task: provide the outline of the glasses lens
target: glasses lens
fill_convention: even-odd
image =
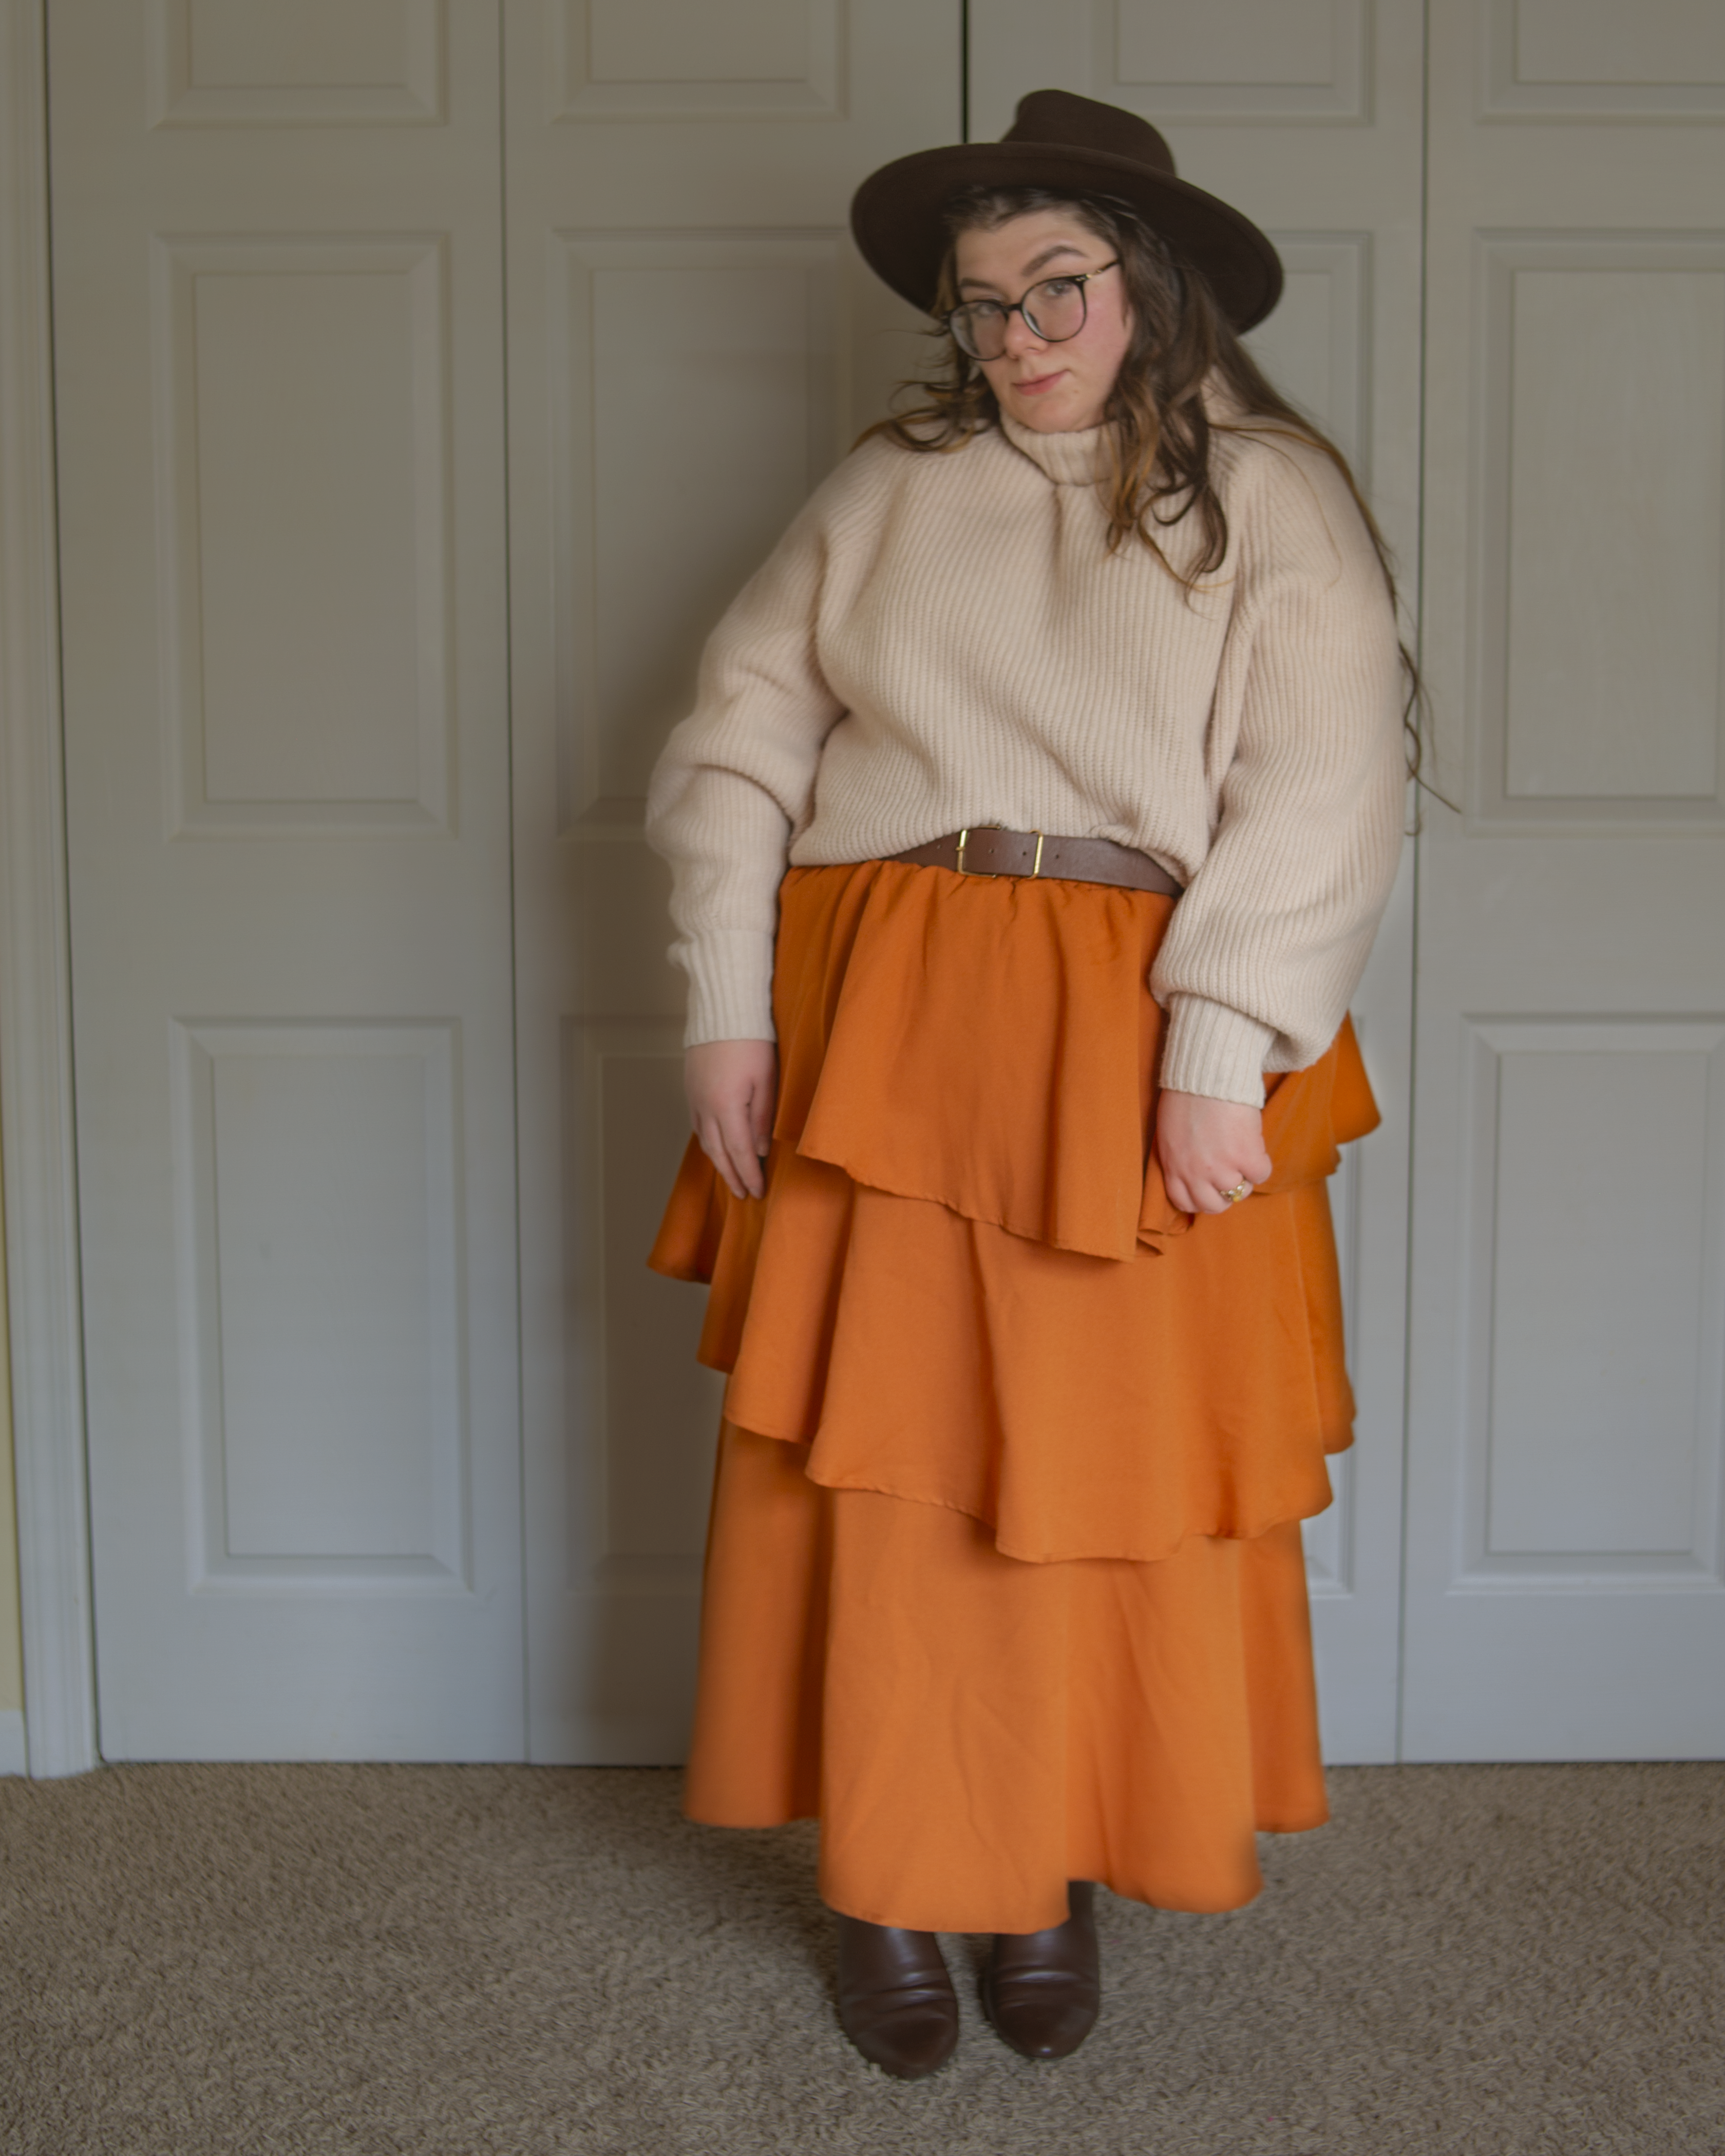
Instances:
[[[957,307],[947,317],[948,326],[958,346],[968,356],[980,360],[991,360],[1000,357],[1004,350],[1004,312],[998,306],[987,301]]]
[[[1071,279],[1055,278],[1037,284],[1024,297],[1021,306],[1026,322],[1040,340],[1049,342],[1067,341],[1083,329],[1086,317],[1084,284]]]

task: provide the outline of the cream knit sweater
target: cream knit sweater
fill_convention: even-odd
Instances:
[[[1259,1105],[1264,1072],[1304,1068],[1328,1047],[1358,978],[1399,857],[1405,793],[1395,627],[1374,550],[1342,479],[1322,454],[1284,435],[1217,435],[1212,466],[1230,530],[1227,561],[1190,596],[1139,542],[1109,555],[1096,470],[1103,431],[1038,435],[1009,420],[952,454],[916,454],[876,437],[850,454],[818,490],[716,627],[704,654],[697,708],[671,734],[650,785],[646,835],[674,866],[675,957],[691,978],[688,1042],[773,1036],[770,988],[778,887],[785,867],[877,859],[971,824],[1107,838],[1151,854],[1187,886],[1153,969],[1151,989],[1171,1013],[1162,1081],[1176,1089]],[[1196,556],[1190,517],[1166,535],[1172,559]]]

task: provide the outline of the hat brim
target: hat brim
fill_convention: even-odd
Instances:
[[[933,312],[939,272],[948,243],[941,213],[952,196],[968,187],[1032,186],[1111,195],[1127,201],[1201,271],[1235,330],[1246,331],[1269,315],[1281,295],[1284,272],[1275,247],[1259,228],[1233,208],[1182,179],[1111,153],[1029,141],[948,146],[912,154],[880,167],[860,186],[851,206],[851,228],[864,259],[891,289],[926,312]]]

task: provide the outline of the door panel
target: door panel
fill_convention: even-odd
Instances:
[[[50,8],[57,352],[75,1048],[102,1745],[107,1757],[502,1758],[521,1754],[522,1727],[496,23],[491,8],[398,0],[280,10],[59,0]]]
[[[702,1539],[720,1387],[692,1362],[702,1296],[646,1273],[644,1262],[687,1133],[680,1085],[684,981],[668,965],[667,877],[640,836],[645,782],[666,731],[691,706],[695,660],[709,627],[818,482],[918,359],[912,316],[860,266],[846,234],[849,197],[865,174],[892,156],[959,137],[961,39],[958,0],[511,0],[506,10],[512,608],[524,1354],[533,1757],[552,1760],[678,1760],[686,1740]]]
[[[1433,13],[1425,617],[1449,809],[1431,810],[1421,864],[1419,1098],[1409,1471],[1405,1752],[1418,1759],[1717,1756],[1725,1748],[1725,1577],[1720,1568],[1725,1126],[1719,1089],[1725,991],[1725,763],[1718,629],[1725,508],[1725,56],[1716,15],[1670,1],[1630,12],[1531,0],[1449,0]]]
[[[1349,456],[1399,558],[1404,598],[1411,600],[1417,577],[1420,322],[1422,13],[1418,0],[1220,0],[1202,9],[1151,0],[971,0],[972,128],[978,140],[1004,133],[1019,96],[1040,86],[1063,87],[1141,111],[1168,135],[1181,174],[1240,207],[1271,233],[1288,271],[1283,300],[1249,341],[1276,381],[1328,430]],[[1356,1450],[1331,1463],[1337,1502],[1307,1530],[1326,1756],[1340,1762],[1395,1757],[1412,952],[1412,861],[1407,862],[1353,1009],[1384,1122],[1379,1131],[1353,1148],[1332,1187],[1359,1416]]]

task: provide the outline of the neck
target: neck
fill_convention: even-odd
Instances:
[[[1106,423],[1086,429],[1045,432],[1029,429],[1003,411],[1000,424],[1007,439],[1057,485],[1091,485],[1101,477],[1110,430]]]

